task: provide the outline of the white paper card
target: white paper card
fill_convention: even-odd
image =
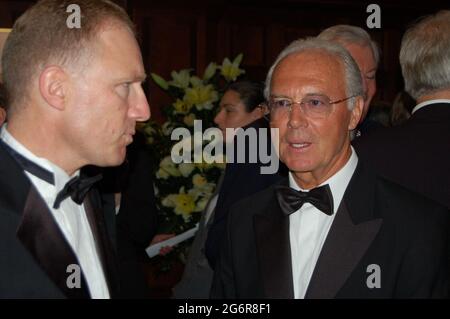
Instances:
[[[154,244],[146,248],[146,252],[149,257],[151,258],[159,254],[159,252],[162,247],[169,246],[174,246],[194,236],[198,229],[198,222],[195,227],[167,240]]]

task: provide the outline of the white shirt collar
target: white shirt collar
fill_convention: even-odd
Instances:
[[[345,165],[337,172],[327,180],[320,184],[319,186],[329,184],[330,189],[333,196],[334,213],[336,213],[344,194],[346,189],[355,170],[358,162],[358,156],[351,145],[351,155],[349,159]],[[299,187],[294,179],[293,174],[289,171],[289,186],[295,190],[306,191]]]
[[[79,170],[75,172],[71,177],[61,168],[55,164],[45,158],[39,157],[34,154],[12,136],[7,130],[7,122],[1,127],[0,137],[3,141],[17,152],[29,160],[33,162],[46,169],[54,174],[55,186],[57,191],[61,190],[70,179],[75,176],[79,176]]]
[[[421,103],[420,103],[413,108],[412,113],[413,114],[417,111],[425,106],[432,104],[441,103],[450,103],[450,99],[435,99],[433,100],[428,100]]]

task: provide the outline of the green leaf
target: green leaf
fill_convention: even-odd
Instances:
[[[163,89],[166,90],[168,90],[169,86],[166,80],[165,80],[160,76],[154,73],[151,73],[151,76],[154,82]]]

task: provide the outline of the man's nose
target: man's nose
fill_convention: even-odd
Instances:
[[[292,104],[290,110],[288,114],[288,126],[292,128],[302,127],[303,126],[307,126],[308,122],[307,117],[304,112],[302,104],[297,102]]]
[[[130,109],[130,117],[134,118],[136,121],[140,122],[144,122],[148,120],[150,118],[151,114],[150,107],[144,92],[141,87],[138,92],[137,97],[135,101],[132,101],[132,106]]]

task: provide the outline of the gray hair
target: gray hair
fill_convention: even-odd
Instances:
[[[267,75],[264,93],[266,99],[269,99],[270,95],[271,82],[273,73],[278,64],[285,58],[290,55],[305,52],[321,52],[332,56],[338,59],[344,69],[345,80],[346,84],[346,93],[347,97],[354,96],[362,96],[364,92],[363,89],[361,73],[356,63],[348,51],[338,44],[316,38],[307,38],[305,39],[300,39],[293,42],[284,49],[278,56],[276,60],[271,67]],[[353,98],[349,100],[348,107],[351,111],[355,105],[355,99]]]
[[[363,29],[359,27],[350,25],[336,25],[323,30],[317,37],[321,39],[329,41],[337,42],[344,45],[347,44],[356,44],[365,47],[370,47],[376,64],[378,66],[380,58],[380,50],[376,42],[372,40],[369,34]]]
[[[427,94],[444,89],[450,88],[450,11],[444,10],[434,15],[429,16],[422,20],[417,24],[407,30],[402,40],[400,54],[400,62],[405,84],[405,90],[416,100],[420,97]]]

